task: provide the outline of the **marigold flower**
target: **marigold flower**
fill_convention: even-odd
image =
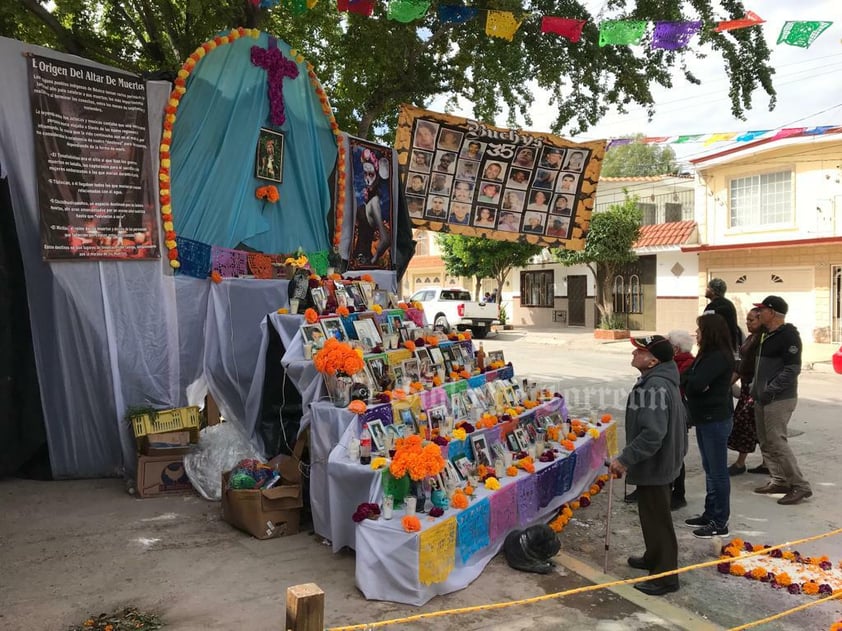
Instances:
[[[462,509],[466,508],[469,504],[469,499],[461,489],[457,489],[454,493],[451,499],[451,506],[458,509]]]
[[[752,569],[751,574],[752,578],[759,580],[766,577],[767,571],[762,568],[759,567]]]
[[[475,489],[469,484],[467,485],[466,485],[464,489],[464,493],[469,496],[473,495],[475,491]]]
[[[360,280],[367,282],[372,282],[374,281],[373,277],[369,274],[364,274],[360,276]]]
[[[402,525],[403,529],[407,532],[416,532],[420,531],[421,527],[420,521],[418,517],[414,515],[411,515],[402,517]]]
[[[494,491],[500,489],[500,483],[497,478],[493,477],[488,477],[485,481],[485,487],[490,490]]]
[[[305,310],[304,314],[306,322],[312,324],[316,323],[318,320],[318,314],[313,308],[309,308]]]
[[[346,317],[350,314],[349,309],[345,306],[339,306],[336,311],[336,314],[341,317]]]
[[[404,347],[411,352],[414,352],[416,349],[416,345],[413,341],[409,340],[408,340],[403,343]]]
[[[363,414],[367,409],[366,403],[360,400],[353,400],[348,406],[348,410],[355,414]]]
[[[290,313],[288,308],[279,308],[277,311],[277,313],[282,315]]]
[[[819,591],[819,586],[814,580],[809,580],[802,585],[802,589],[803,593],[810,595],[816,595]]]
[[[370,466],[372,470],[378,470],[386,466],[387,461],[385,457],[377,457],[371,460]]]
[[[213,271],[210,276],[211,280],[215,283],[218,284],[222,282],[223,278],[219,272],[217,271]]]
[[[374,313],[379,314],[377,315],[382,314],[383,310],[382,306],[377,304],[374,304],[371,309]]]
[[[467,432],[461,428],[453,429],[452,436],[454,440],[465,440],[467,436]]]
[[[506,469],[506,474],[510,477],[515,477],[517,474],[517,468],[513,464]]]
[[[588,436],[589,436],[594,439],[598,439],[600,434],[598,429],[592,428],[587,431]]]
[[[611,422],[612,418],[613,418],[611,414],[605,414],[601,416],[601,422],[606,423],[607,423]]]
[[[580,507],[581,506],[579,501],[575,501],[571,502],[571,509],[574,510],[578,510]]]
[[[792,584],[792,578],[785,572],[781,572],[783,573],[775,574],[775,582],[784,587],[787,587]]]

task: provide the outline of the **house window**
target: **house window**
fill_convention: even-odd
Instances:
[[[628,289],[628,313],[642,313],[642,291],[639,276],[633,275],[629,278]]]
[[[613,297],[613,313],[626,313],[625,304],[625,283],[624,279],[621,275],[617,275],[614,279],[612,295]]]
[[[521,285],[521,305],[533,307],[547,307],[552,308],[554,305],[554,274],[553,270],[541,270],[539,271],[522,271],[520,279]]]
[[[793,222],[792,176],[792,171],[783,171],[734,179],[730,181],[730,227],[735,228],[761,226],[788,225]]]

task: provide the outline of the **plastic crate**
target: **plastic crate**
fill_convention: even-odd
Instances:
[[[185,407],[158,411],[154,419],[147,413],[131,416],[132,425],[135,437],[139,439],[147,435],[152,434],[183,430],[198,430],[200,423],[200,412],[198,406]]]

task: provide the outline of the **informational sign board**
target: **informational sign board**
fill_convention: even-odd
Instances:
[[[396,140],[402,191],[414,227],[500,240],[516,240],[553,247],[577,250],[583,249],[593,207],[597,183],[605,150],[605,141],[577,143],[549,134],[497,128],[468,119],[433,112],[409,106],[402,106]]]
[[[160,257],[151,172],[145,84],[139,77],[33,55],[28,60],[41,224],[42,257],[47,260],[151,259]]]

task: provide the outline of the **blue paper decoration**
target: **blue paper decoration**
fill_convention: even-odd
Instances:
[[[178,273],[198,278],[207,278],[211,270],[211,245],[176,235],[177,250],[178,249],[180,265],[178,269]]]
[[[457,514],[457,539],[456,543],[457,553],[457,561],[464,565],[473,554],[489,545],[490,501],[485,497],[483,500],[476,502],[471,506]]]
[[[552,501],[556,493],[558,474],[558,462],[556,461],[549,466],[537,472],[538,502],[539,509],[545,507]]]
[[[534,520],[537,515],[538,509],[538,488],[536,475],[529,475],[517,481],[517,492],[518,496],[517,501],[519,521],[521,526],[525,526]]]
[[[438,18],[444,23],[452,23],[461,24],[469,21],[478,15],[478,9],[470,7],[444,4],[438,6]]]
[[[573,452],[563,459],[559,461],[557,482],[556,495],[564,495],[571,489],[574,477],[577,459],[577,454]]]

